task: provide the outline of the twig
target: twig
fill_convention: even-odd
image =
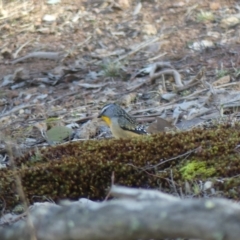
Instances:
[[[149,58],[148,61],[150,62],[155,60],[166,55],[168,53],[164,52],[166,53],[162,53],[152,58]]]
[[[12,61],[11,63],[14,64],[18,63],[30,58],[36,58],[52,60],[58,61],[62,59],[65,56],[62,53],[58,52],[59,53],[53,52],[34,52],[30,53],[25,56],[18,59]]]
[[[19,47],[13,55],[13,58],[17,58],[18,55],[20,51],[32,41],[33,40],[30,40],[26,42]]]
[[[113,170],[111,177],[111,187],[114,186],[115,174]],[[107,201],[111,194],[111,190],[110,192],[111,189],[110,189],[107,195],[104,200],[105,201]]]
[[[14,108],[5,113],[0,115],[0,118],[7,116],[15,112],[21,110],[19,109],[23,109],[31,107],[38,105],[40,104],[29,104],[27,105],[21,105]]]
[[[204,76],[205,76],[206,72],[206,68],[204,67],[200,69],[196,76],[195,76],[188,82],[189,83],[183,86],[178,86],[176,87],[177,89],[176,88],[177,92],[178,92],[188,89],[200,83],[198,82],[201,81]]]
[[[149,117],[147,114],[146,116],[142,115],[144,117],[138,117],[140,116],[135,117],[137,122],[143,123],[148,122],[152,122],[157,119],[155,118],[157,117]],[[161,115],[162,114],[158,114],[157,116]]]
[[[78,91],[70,92],[63,95],[61,95],[61,96],[56,98],[51,101],[48,102],[49,104],[53,104],[52,103],[61,99],[65,99],[65,97],[74,95],[79,93],[79,89]]]
[[[17,192],[22,202],[24,210],[27,215],[27,219],[26,220],[27,226],[30,232],[30,240],[37,240],[37,239],[33,223],[28,214],[28,208],[29,204],[23,190],[21,178],[19,174],[17,173],[17,169],[15,164],[12,152],[13,151],[10,145],[11,144],[7,144],[8,150],[9,160],[14,173],[15,180]]]
[[[111,192],[110,190],[111,195],[117,198],[134,199],[139,201],[152,200],[158,200],[156,199],[163,201],[178,202],[182,201],[180,199],[169,194],[164,193],[159,191],[153,190],[136,189],[113,185],[111,188]]]
[[[169,74],[173,75],[173,76],[175,80],[175,84],[176,82],[177,87],[184,87],[183,83],[182,82],[181,77],[178,71],[174,69],[169,68],[172,67],[170,64],[163,62],[158,62],[154,64],[153,65],[149,74],[150,77],[149,78],[147,81],[140,83],[138,85],[131,88],[128,88],[129,93],[130,92],[134,91],[139,88],[146,84],[151,83],[156,79],[165,74]],[[159,68],[163,68],[165,67],[169,67],[166,69],[162,70],[158,72],[156,72]],[[132,80],[134,78],[133,76]]]
[[[90,36],[81,43],[80,43],[76,46],[79,48],[86,44],[92,37],[92,35]]]
[[[132,167],[140,172],[141,170],[141,172],[145,172],[147,175],[158,178],[166,180],[167,179],[160,176],[159,175],[160,172],[158,170],[158,175],[151,173],[144,169],[136,166],[130,163],[127,163],[129,164],[125,164]],[[160,171],[162,172],[166,171],[164,170],[165,171]]]
[[[158,78],[162,75],[165,74],[169,74],[173,75],[173,76],[175,80],[176,85],[180,87],[180,86],[183,87],[184,85],[182,83],[180,74],[178,73],[179,72],[173,69],[165,69],[167,70],[163,70],[154,74],[150,75],[150,77],[149,81],[151,82]]]
[[[2,204],[3,206],[1,211],[1,215],[3,215],[6,207],[6,202],[2,196],[0,196],[1,200],[2,200]]]
[[[158,167],[161,165],[162,165],[170,161],[171,161],[181,158],[185,156],[186,159],[191,153],[192,153],[197,151],[200,147],[195,148],[197,149],[190,150],[185,153],[174,157],[163,161],[155,165],[148,167],[149,166],[145,167],[144,167],[141,169],[147,170]]]
[[[120,57],[114,61],[113,62],[115,63],[124,59],[134,54],[140,50],[153,43],[161,39],[162,37],[163,36],[160,36],[156,37],[150,40],[146,40],[148,41],[142,43],[135,48],[135,49],[124,55]]]
[[[170,170],[170,175],[171,179],[169,180],[169,184],[171,184],[175,192],[178,196],[179,197],[180,197],[178,192],[176,186],[175,182],[173,178],[173,172],[171,168]]]

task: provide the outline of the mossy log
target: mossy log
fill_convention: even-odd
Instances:
[[[171,192],[173,183],[177,189],[184,186],[186,180],[190,182],[204,181],[210,179],[214,182],[214,189],[226,197],[239,200],[240,192],[239,186],[240,182],[240,155],[237,149],[240,139],[240,124],[234,126],[223,125],[207,130],[197,129],[186,132],[162,133],[155,135],[123,140],[93,140],[70,143],[31,152],[20,158],[15,159],[16,169],[1,169],[0,174],[0,180],[1,197],[5,202],[7,208],[11,208],[20,202],[16,189],[15,179],[16,173],[20,176],[24,192],[30,203],[42,199],[50,198],[56,201],[63,198],[76,199],[84,197],[94,200],[100,200],[104,199],[111,184],[111,176],[114,171],[114,184],[119,184],[131,187],[152,188],[157,188],[167,192]]]

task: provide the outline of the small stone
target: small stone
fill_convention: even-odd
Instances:
[[[149,35],[153,35],[157,34],[157,30],[155,26],[151,24],[145,24],[143,27],[143,33]]]
[[[9,103],[8,102],[6,99],[2,98],[1,100],[0,98],[0,106],[3,106]]]
[[[196,51],[201,51],[207,48],[209,48],[214,47],[214,43],[211,41],[207,40],[203,40],[201,41],[195,42],[189,47],[192,49]]]
[[[47,14],[43,16],[43,21],[50,22],[56,21],[56,16],[52,15],[49,15]]]
[[[20,109],[19,111],[19,115],[25,114],[24,113],[24,109]]]
[[[235,17],[236,16],[232,16],[227,18],[222,19],[220,24],[222,28],[234,27],[235,26],[238,24],[239,24],[240,21],[239,18]]]
[[[61,2],[61,0],[48,0],[47,3],[47,4],[51,5],[56,4]]]
[[[219,2],[211,2],[209,5],[210,9],[214,11],[219,9],[221,6]]]
[[[211,181],[207,181],[204,183],[203,190],[205,191],[212,188],[213,187],[213,183]]]
[[[129,0],[118,0],[117,2],[119,6],[123,9],[128,9],[130,6],[130,4]]]

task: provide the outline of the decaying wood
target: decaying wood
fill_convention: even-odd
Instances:
[[[29,209],[29,218],[32,222],[35,229],[36,238],[43,240],[66,239],[83,240],[142,239],[186,238],[192,238],[212,240],[222,239],[229,240],[234,240],[239,239],[240,231],[240,205],[229,200],[223,199],[182,199],[162,193],[158,191],[138,189],[133,189],[122,187],[113,186],[110,192],[112,195],[121,198],[100,203],[92,202],[83,198],[77,202],[66,202],[60,205],[52,204],[54,203],[37,204]],[[1,226],[0,231],[0,239],[5,240],[22,239],[26,240],[30,239],[30,233],[27,222],[21,220],[7,226]]]

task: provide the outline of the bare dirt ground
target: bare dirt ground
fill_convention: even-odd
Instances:
[[[179,1],[145,1],[139,2],[127,0],[111,1],[96,1],[63,0],[59,3],[49,4],[45,1],[28,0],[24,1],[2,1],[0,11],[0,85],[0,123],[2,147],[4,153],[6,139],[12,143],[30,147],[46,142],[43,137],[52,126],[49,122],[52,118],[61,126],[78,122],[78,138],[87,139],[105,136],[103,131],[107,131],[102,122],[90,121],[107,102],[117,102],[147,125],[158,115],[176,124],[185,123],[188,129],[197,123],[228,114],[237,113],[240,69],[239,44],[240,7],[237,1],[226,0],[206,1],[187,0]],[[89,125],[82,125],[89,120]],[[234,100],[234,105],[229,104]],[[26,56],[30,58],[21,59]]]

